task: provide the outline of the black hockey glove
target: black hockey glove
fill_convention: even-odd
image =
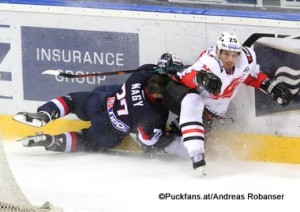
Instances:
[[[282,82],[276,79],[267,79],[261,83],[261,90],[268,94],[270,94],[273,99],[279,104],[283,106],[286,106],[291,102],[292,98],[292,94],[289,88]]]
[[[210,73],[204,70],[202,70],[198,72],[196,76],[197,83],[203,87],[206,90],[210,93],[215,95],[220,93],[221,92],[222,82],[220,78],[214,74],[212,73]]]
[[[164,53],[159,60],[157,64],[158,67],[164,72],[170,74],[176,74],[176,72],[181,71],[184,67],[184,66],[181,59],[176,55],[167,53]]]

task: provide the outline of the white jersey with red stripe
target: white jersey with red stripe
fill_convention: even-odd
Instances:
[[[262,74],[259,69],[259,66],[256,62],[256,56],[253,50],[247,47],[243,47],[243,50],[237,63],[234,68],[234,72],[227,74],[222,63],[216,56],[216,47],[211,47],[201,54],[197,60],[193,65],[186,69],[182,72],[178,74],[180,78],[182,83],[188,87],[192,88],[196,88],[197,92],[200,94],[204,101],[204,105],[208,110],[216,115],[223,117],[228,107],[230,102],[236,95],[238,90],[243,83],[254,87],[259,88],[262,80],[266,78],[266,75]],[[221,92],[217,95],[211,94],[203,88],[197,84],[196,80],[196,73],[201,70],[205,70],[213,73],[221,79],[222,83]],[[254,83],[251,81],[259,81]]]

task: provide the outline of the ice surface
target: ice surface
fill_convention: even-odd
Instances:
[[[203,178],[197,172],[192,169],[190,160],[185,159],[160,157],[156,158],[146,158],[142,156],[126,152],[119,152],[114,154],[92,153],[59,153],[47,152],[42,148],[25,148],[19,143],[5,140],[4,146],[10,166],[19,185],[32,204],[41,205],[46,201],[50,201],[53,205],[61,207],[67,212],[97,212],[101,211],[110,212],[114,211],[119,212],[155,212],[172,211],[176,212],[191,211],[252,211],[286,211],[300,201],[299,191],[300,187],[300,165],[279,164],[258,162],[240,161],[220,157],[216,158],[207,158],[207,176]],[[209,193],[245,195],[246,200],[161,200],[157,197],[160,193],[181,194],[197,194],[204,195]],[[284,195],[283,200],[247,200],[247,193],[276,194]]]

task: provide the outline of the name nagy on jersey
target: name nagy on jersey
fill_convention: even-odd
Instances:
[[[142,95],[141,92],[141,84],[139,83],[134,83],[136,84],[132,84],[131,89],[131,93],[133,104],[133,106],[144,106],[143,101]]]

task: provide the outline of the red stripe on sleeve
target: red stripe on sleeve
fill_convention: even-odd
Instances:
[[[142,137],[144,141],[150,141],[151,139],[147,133],[145,132],[141,126],[138,126],[138,130]]]
[[[191,88],[196,88],[200,85],[196,84],[195,84],[194,80],[198,71],[194,70],[190,71],[192,72],[186,73],[186,74],[182,76],[181,80],[182,84],[183,84],[188,87]]]
[[[255,78],[250,75],[248,76],[244,82],[244,84],[248,85],[246,86],[251,86],[259,90],[263,81],[268,78],[268,76],[262,72],[260,71],[257,76],[257,78]]]

